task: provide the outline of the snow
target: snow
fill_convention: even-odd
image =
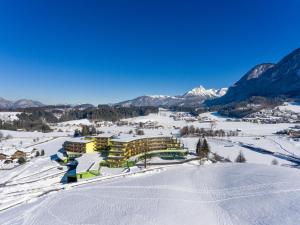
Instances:
[[[296,113],[300,113],[300,104],[298,103],[293,102],[287,103],[287,102],[282,105],[283,106],[278,106],[278,108],[282,111],[291,111]]]
[[[283,154],[300,156],[300,143],[287,137],[276,135],[277,131],[289,128],[297,124],[282,123],[278,124],[257,124],[238,121],[227,121],[228,118],[220,116],[216,112],[200,114],[216,122],[216,129],[231,130],[240,130],[238,137],[208,138],[211,151],[233,161],[241,150],[246,158],[247,163],[240,165],[230,163],[224,164],[199,166],[199,161],[165,168],[156,172],[127,176],[129,172],[121,168],[112,168],[102,167],[99,180],[87,180],[85,185],[77,187],[60,183],[67,169],[49,159],[61,149],[64,142],[69,139],[72,132],[53,132],[49,133],[12,131],[0,131],[5,135],[12,135],[11,139],[1,141],[0,146],[4,149],[14,146],[18,148],[45,150],[45,156],[32,159],[24,165],[8,170],[0,170],[0,210],[7,209],[0,213],[0,224],[145,224],[277,224],[298,224],[300,208],[298,203],[300,198],[298,191],[300,187],[298,169],[286,168],[292,165],[289,161],[277,158],[279,165],[274,167],[270,165],[275,156],[259,153],[242,145],[247,145]],[[200,121],[188,122],[184,120],[174,120],[173,116],[179,115],[165,110],[161,110],[156,114],[128,119],[129,125],[119,126],[110,123],[97,128],[98,131],[106,132],[102,136],[117,134],[121,137],[129,137],[129,130],[135,131],[138,123],[151,121],[162,127],[156,129],[143,129],[145,136],[177,135],[180,127],[192,125],[201,128],[210,128],[210,122]],[[91,124],[89,120],[78,120],[65,123],[61,123],[53,126],[64,129],[79,128],[81,124]],[[180,138],[181,143],[192,152],[196,150],[197,137]],[[139,168],[130,168],[130,172],[139,171]],[[159,158],[153,158],[152,162],[161,162]],[[121,174],[122,178],[110,178]],[[106,178],[111,179],[106,181],[100,179]],[[32,141],[38,137],[39,141]]]
[[[91,123],[88,119],[83,119],[79,120],[75,120],[64,122],[58,123],[64,126],[69,125],[92,125],[92,121]]]
[[[151,134],[139,135],[134,135],[125,134],[121,135],[115,137],[117,138],[112,139],[112,141],[121,142],[129,142],[142,139],[149,138],[160,138],[164,137],[168,138],[172,138],[172,135],[165,135],[161,134],[157,135],[152,134],[150,135]]]
[[[1,140],[0,145],[0,153],[12,152],[16,149],[31,149],[36,148],[34,149],[40,150],[45,149],[45,156],[50,156],[57,153],[56,152],[62,148],[62,144],[65,140],[69,138],[68,136],[64,136],[66,133],[56,132],[47,133],[35,132],[15,131],[1,130],[1,132],[5,138],[8,134],[12,137],[8,139]]]
[[[56,162],[50,161],[48,157],[42,157],[33,159],[25,164],[10,170],[0,170],[0,210],[3,210],[9,207],[25,201],[33,199],[51,191],[56,190],[62,188],[61,180],[64,175],[67,171],[65,169],[61,170],[58,169],[58,165]]]
[[[206,112],[208,113],[203,113],[198,116],[201,118],[207,118],[214,121],[223,121],[223,122],[230,119],[231,120],[233,119],[229,117],[222,116],[216,112]]]
[[[76,159],[78,161],[78,165],[76,169],[77,174],[78,173],[82,172],[86,172],[89,170],[95,170],[99,169],[99,164],[102,159],[103,161],[103,158],[99,156],[99,153],[91,153],[87,154],[84,154],[80,157]]]
[[[198,166],[190,164],[167,168],[157,173],[147,173],[143,175],[126,177],[82,186],[61,191],[55,194],[46,196],[0,213],[0,223],[4,225],[13,224],[30,224],[34,225],[61,224],[128,224],[132,225],[139,224],[174,224],[195,224],[199,225],[216,224],[272,224],[276,225],[289,224],[298,224],[300,208],[299,204],[300,194],[299,190],[300,186],[300,174],[298,170],[276,166],[260,166],[252,164],[229,164]]]
[[[34,148],[40,151],[43,150],[45,151],[45,156],[49,156],[49,157],[55,154],[61,149],[64,142],[70,138],[68,137],[59,137],[54,139],[53,139],[50,141],[40,144],[35,145]]]
[[[6,121],[11,121],[18,120],[20,119],[16,116],[21,113],[19,112],[0,112],[0,120],[8,122]]]
[[[226,94],[228,89],[229,88],[213,89],[206,89],[202,86],[201,85],[198,87],[193,89],[185,94],[185,96],[195,96],[212,97],[220,97]]]
[[[172,96],[164,95],[149,95],[149,97],[154,98],[169,98]]]

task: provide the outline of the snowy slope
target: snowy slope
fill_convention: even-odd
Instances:
[[[300,113],[300,105],[299,103],[295,103],[291,102],[292,103],[284,103],[284,105],[276,107],[280,110],[283,111],[291,111],[296,113]]]
[[[7,100],[3,98],[0,97],[0,108],[3,109],[12,109],[21,108],[36,107],[40,107],[45,105],[41,103],[42,102],[31,100],[25,99],[21,99],[14,101]]]
[[[299,202],[300,198],[300,171],[293,169],[275,166],[262,166],[250,164],[220,164],[201,167],[193,165],[184,165],[166,169],[161,172],[123,178],[88,185],[60,192],[56,194],[41,198],[36,201],[25,204],[0,213],[0,224],[4,225],[17,224],[47,225],[58,224],[119,224],[176,225],[189,224],[193,225],[226,224],[276,224],[281,225],[298,224],[300,208]]]
[[[0,112],[0,120],[5,121],[11,121],[18,120],[20,119],[16,116],[21,113],[19,112]]]

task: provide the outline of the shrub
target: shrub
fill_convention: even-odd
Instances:
[[[278,165],[278,161],[275,159],[273,159],[271,163],[271,165]]]
[[[26,159],[24,157],[20,157],[18,160],[18,163],[21,165],[26,163]]]
[[[138,135],[144,135],[144,131],[142,130],[137,130],[136,133]]]

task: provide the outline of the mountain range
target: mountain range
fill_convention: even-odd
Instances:
[[[199,107],[206,100],[218,98],[226,94],[228,88],[214,89],[206,89],[202,86],[195,88],[182,95],[178,96],[156,95],[147,95],[138,97],[132,100],[122,102],[115,104],[124,107],[135,106],[139,107],[142,106],[151,106],[158,107],[162,106],[167,107],[177,106],[186,107]]]
[[[138,97],[134,99],[121,102],[113,105],[126,107],[133,106],[151,106],[158,107],[162,106],[167,107],[177,106],[184,107],[200,107],[204,105],[208,106],[219,105],[225,105],[231,103],[237,103],[248,99],[254,96],[258,96],[270,98],[281,97],[299,100],[300,98],[300,47],[286,56],[277,63],[263,63],[255,66],[242,77],[242,78],[229,88],[213,89],[206,89],[202,86],[193,89],[182,95],[175,96],[159,95],[147,95]],[[0,109],[12,109],[45,106],[40,102],[31,100],[23,99],[15,101],[11,101],[1,98],[0,99]]]
[[[265,63],[257,65],[244,75],[241,79],[228,89],[228,93],[220,98],[210,101],[210,104],[217,104],[222,105],[234,102],[242,101],[254,96],[271,97],[271,98],[278,97],[283,97],[288,98],[299,99],[300,95],[300,47],[286,56],[277,63]]]
[[[0,97],[0,109],[13,109],[22,108],[39,107],[44,106],[44,104],[38,101],[30,100],[26,99],[22,99],[14,101],[7,100],[3,98]]]

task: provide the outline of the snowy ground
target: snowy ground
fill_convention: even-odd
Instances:
[[[62,188],[61,180],[66,172],[66,167],[59,169],[60,166],[55,162],[51,161],[50,157],[55,154],[62,147],[62,143],[69,137],[57,137],[57,133],[54,132],[45,134],[37,132],[26,132],[2,131],[5,135],[10,134],[11,138],[7,140],[3,140],[0,144],[3,150],[0,149],[0,152],[12,146],[21,146],[25,148],[35,148],[39,151],[43,149],[45,153],[45,156],[41,156],[37,158],[30,159],[30,161],[23,165],[12,164],[15,168],[8,165],[3,166],[0,170],[0,210],[6,208],[42,195],[49,192]],[[34,141],[32,140],[38,138],[38,140]],[[13,169],[6,169],[11,168]]]
[[[67,137],[68,135],[67,133],[55,132],[46,133],[36,132],[15,131],[1,130],[0,131],[3,135],[3,137],[5,137],[9,136],[8,140],[5,138],[0,141],[0,150],[1,148],[16,147],[21,147],[25,148],[38,145],[40,143],[44,143],[55,139],[61,137]]]
[[[116,179],[69,189],[50,195],[46,196],[0,213],[0,223],[4,225],[19,224],[46,225],[59,224],[128,224],[132,225],[137,224],[173,225],[184,224],[206,225],[211,224],[268,224],[281,225],[298,224],[300,217],[300,207],[299,203],[300,197],[300,171],[293,169],[276,166],[268,166],[249,164],[228,164],[209,165],[200,167],[190,164],[173,167],[153,173]]]
[[[19,112],[0,112],[0,120],[5,121],[5,122],[10,121],[18,120],[20,119],[16,116],[21,113]]]
[[[27,163],[11,170],[0,170],[0,211],[9,207],[37,197],[54,190],[60,189],[62,185],[60,182],[66,171],[66,168],[62,170],[59,170],[58,167],[59,166],[56,162],[50,161],[48,157],[40,157],[34,159]]]
[[[82,124],[91,124],[86,120],[74,121],[55,125],[56,131],[60,129],[64,132],[52,132],[46,134],[38,132],[29,132],[1,131],[5,136],[10,134],[13,138],[0,142],[0,147],[12,146],[33,147],[39,150],[45,149],[45,157],[35,158],[26,164],[11,170],[0,170],[0,210],[21,203],[21,205],[0,212],[0,224],[142,224],[297,224],[300,219],[299,195],[300,183],[296,182],[300,175],[300,170],[270,165],[275,156],[259,153],[242,146],[244,144],[278,153],[300,156],[300,143],[286,137],[275,135],[276,132],[293,126],[296,124],[256,124],[245,122],[237,122],[229,121],[215,113],[206,113],[201,116],[217,121],[215,129],[234,130],[241,130],[239,137],[221,138],[209,138],[208,141],[212,151],[233,161],[241,150],[249,163],[241,165],[230,164],[210,165],[203,167],[196,166],[191,164],[173,166],[157,173],[138,175],[73,188],[61,184],[66,168],[58,169],[59,165],[49,159],[62,147],[63,142]],[[125,120],[134,123],[153,121],[164,127],[157,129],[143,129],[146,135],[173,134],[178,134],[178,127],[190,125],[201,128],[210,128],[210,123],[197,122],[176,121],[169,116],[173,113],[164,111],[157,114],[134,118]],[[136,129],[133,125],[119,126],[109,124],[96,129],[111,134],[127,133]],[[181,143],[192,152],[194,151],[198,138],[180,138]],[[107,176],[115,175],[124,173],[124,169],[103,168],[102,175]],[[283,159],[276,158],[280,165],[289,166],[293,164]],[[56,192],[66,186],[67,190]]]
[[[285,103],[284,105],[277,107],[282,111],[291,111],[296,113],[300,113],[300,104],[298,103],[293,102],[289,103]]]

